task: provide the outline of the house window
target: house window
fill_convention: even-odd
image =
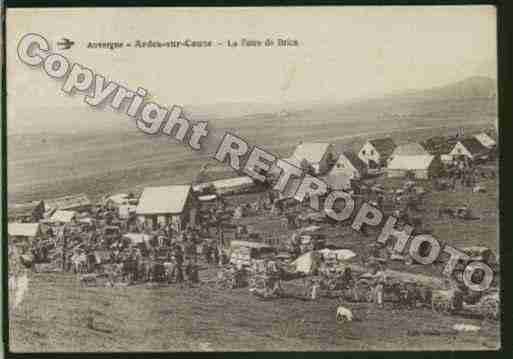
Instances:
[[[366,153],[366,150],[362,150],[362,153],[365,157]]]

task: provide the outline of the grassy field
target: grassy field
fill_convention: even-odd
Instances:
[[[81,288],[75,276],[58,274],[34,274],[31,279],[30,294],[22,303],[11,320],[10,335],[10,349],[17,352],[38,351],[195,351],[221,350],[225,351],[282,350],[304,351],[317,350],[458,350],[489,350],[497,347],[499,339],[498,324],[468,317],[452,317],[433,313],[430,309],[396,310],[389,303],[383,310],[366,304],[347,304],[356,317],[354,322],[342,325],[335,322],[336,299],[322,298],[315,302],[307,301],[295,295],[272,301],[261,301],[250,295],[247,289],[220,291],[207,282],[195,288],[164,287],[160,288],[133,287],[121,288]],[[458,333],[451,328],[456,322],[481,326],[478,333]],[[284,288],[289,293],[299,293],[301,289],[293,284],[285,284]],[[214,274],[202,272],[203,280]]]
[[[216,268],[204,266],[200,272],[201,284],[193,288],[187,286],[151,287],[144,285],[116,288],[86,288],[79,285],[77,276],[66,274],[31,274],[28,294],[10,320],[10,344],[13,351],[184,351],[223,350],[231,351],[248,350],[424,350],[488,350],[497,347],[499,342],[499,325],[464,312],[453,316],[437,314],[428,309],[396,309],[388,302],[384,310],[365,303],[346,303],[357,318],[353,323],[341,325],[335,322],[334,315],[338,303],[335,299],[323,298],[313,302],[304,299],[302,281],[285,282],[284,287],[287,297],[271,301],[261,301],[250,295],[247,289],[221,290],[214,286]],[[497,243],[497,212],[490,209],[496,204],[497,196],[496,183],[488,179],[483,185],[489,190],[485,193],[471,194],[467,188],[458,187],[455,192],[431,192],[422,218],[433,227],[436,238],[455,247],[485,244],[495,250]],[[366,237],[347,227],[325,225],[330,244],[350,249],[363,256],[369,245],[376,240],[377,230]],[[454,205],[469,201],[481,220],[471,221],[437,219],[436,209],[439,203]],[[394,262],[389,265],[389,269],[440,277],[444,265],[422,266]],[[272,233],[277,233],[279,224],[276,218],[264,217],[247,217],[246,222],[252,222]],[[458,323],[482,326],[478,333],[458,333],[451,327]],[[231,197],[228,202],[252,202],[257,194]],[[292,231],[279,231],[289,237]]]

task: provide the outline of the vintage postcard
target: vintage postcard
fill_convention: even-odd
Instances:
[[[494,6],[397,6],[339,7],[179,8],[8,8],[6,16],[6,111],[9,290],[9,350],[13,352],[262,351],[491,350],[500,348],[500,303],[498,183],[497,16]]]

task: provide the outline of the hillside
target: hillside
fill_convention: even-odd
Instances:
[[[84,107],[74,133],[58,132],[12,134],[7,138],[9,201],[29,200],[85,191],[92,195],[150,184],[184,183],[191,180],[207,158],[197,154],[163,136],[149,136],[137,130],[133,121],[110,111],[89,111]],[[298,141],[328,141],[336,144],[339,149],[356,149],[366,138],[387,135],[393,136],[397,141],[420,141],[432,135],[446,134],[461,127],[468,133],[492,126],[497,120],[497,108],[495,99],[485,97],[451,98],[446,99],[433,95],[436,91],[431,89],[422,97],[401,94],[390,97],[329,106],[318,104],[309,109],[282,111],[266,115],[262,113],[237,117],[209,118],[205,112],[199,117],[196,112],[189,112],[192,119],[210,119],[210,127],[214,127],[221,133],[228,130],[281,156],[288,156]],[[101,114],[109,118],[108,129],[101,131],[90,129],[86,120]],[[37,121],[45,121],[43,116]],[[445,86],[441,91],[448,91]]]

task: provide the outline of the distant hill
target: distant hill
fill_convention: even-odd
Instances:
[[[184,105],[184,110],[188,118],[197,121],[210,121],[218,127],[240,129],[253,123],[257,123],[263,126],[267,121],[287,123],[287,127],[302,124],[327,124],[335,122],[339,125],[341,121],[359,121],[371,123],[376,120],[413,119],[429,120],[431,118],[446,119],[466,117],[480,119],[497,117],[496,90],[496,80],[486,77],[471,77],[454,83],[429,89],[407,91],[383,96],[378,98],[363,99],[342,103],[314,102],[274,104],[239,102],[204,105]],[[108,109],[97,109],[78,103],[72,110],[58,107],[44,107],[31,112],[18,111],[14,119],[10,118],[8,122],[8,134],[40,134],[44,133],[77,134],[124,132],[137,132],[134,121],[124,114]]]
[[[488,98],[492,98],[496,97],[497,88],[496,87],[497,83],[495,79],[479,76],[471,77],[455,83],[423,90],[417,90],[405,92],[403,96],[426,98],[435,99],[433,98],[454,99]]]
[[[411,90],[385,95],[381,97],[361,99],[338,104],[328,103],[288,103],[280,105],[275,104],[269,105],[261,104],[235,103],[190,107],[192,117],[209,117],[205,114],[211,113],[211,118],[261,121],[273,119],[280,121],[308,119],[310,121],[321,121],[342,120],[346,118],[352,118],[356,113],[361,120],[370,119],[391,119],[409,117],[451,116],[458,113],[463,115],[475,110],[478,114],[496,116],[496,80],[488,77],[476,76],[467,78],[457,82],[432,88]]]

